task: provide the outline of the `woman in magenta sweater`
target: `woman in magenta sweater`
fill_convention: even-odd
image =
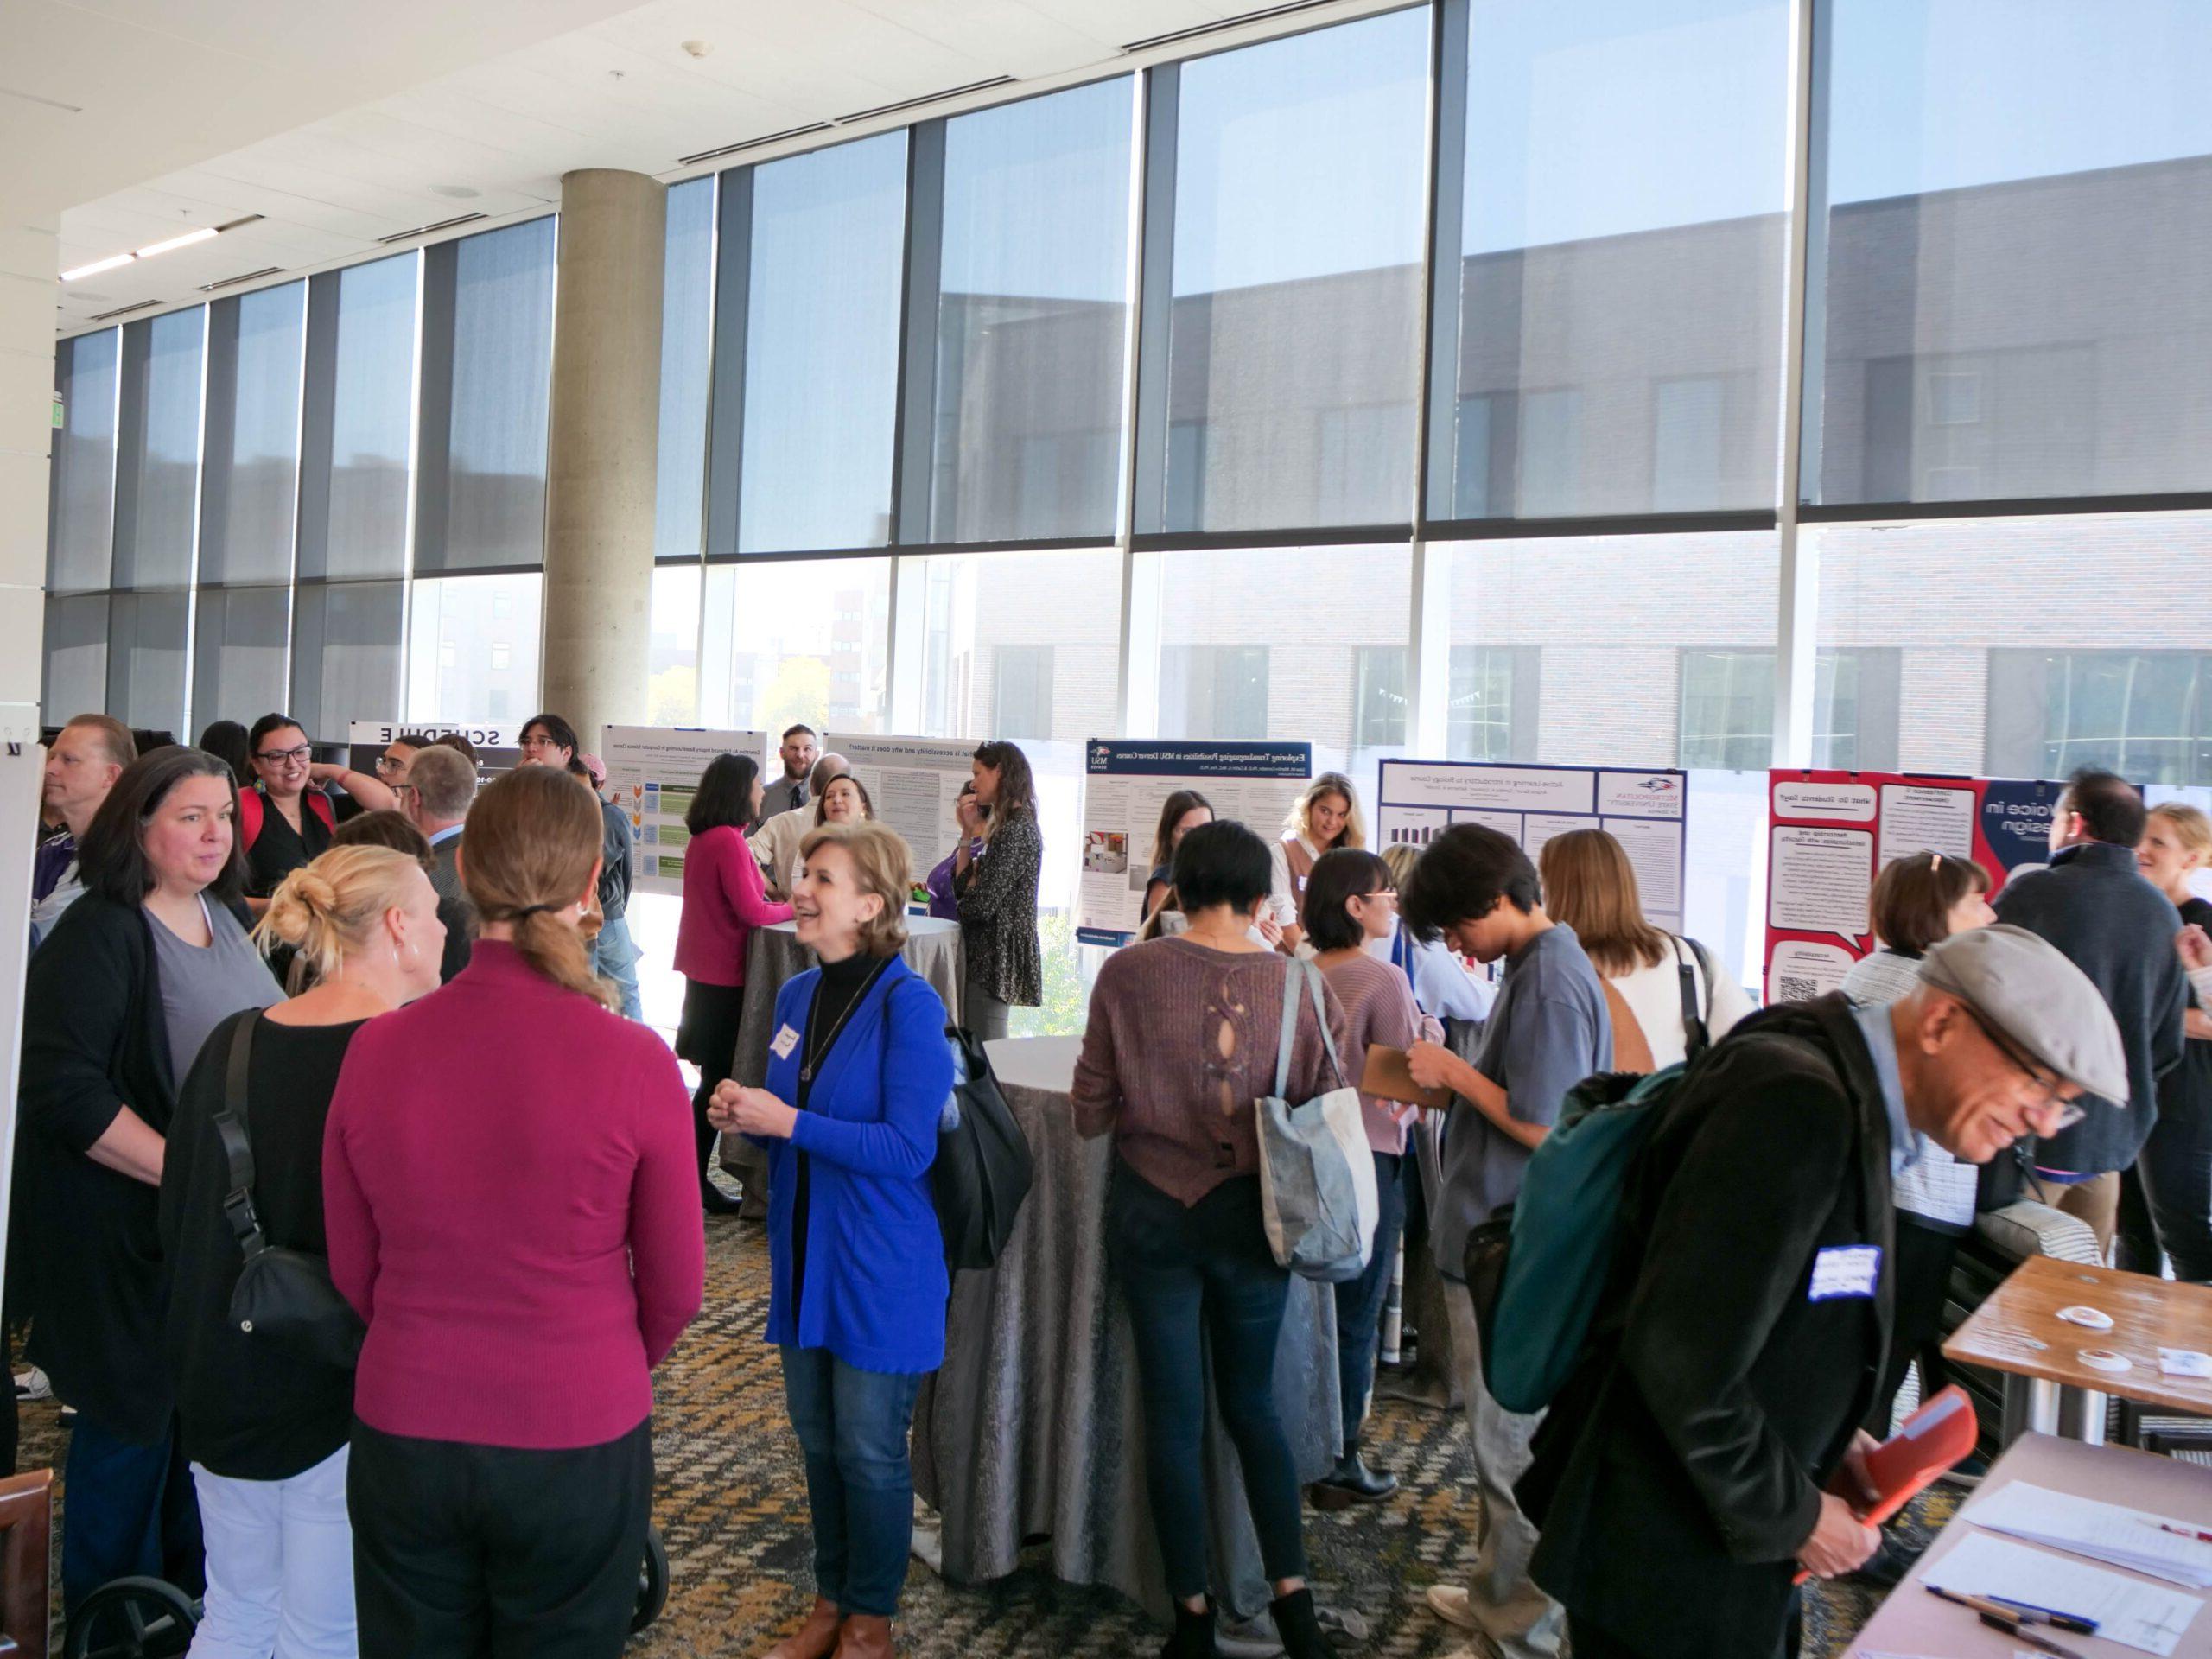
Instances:
[[[622,1649],[646,1545],[652,1478],[650,1369],[666,1355],[702,1302],[703,1243],[680,1071],[653,1032],[612,1013],[613,988],[592,976],[578,924],[596,893],[602,815],[588,787],[561,772],[521,767],[486,787],[469,813],[462,880],[483,925],[467,968],[437,992],[364,1026],[349,1047],[330,1108],[323,1152],[325,1224],[333,1281],[368,1325],[356,1376],[348,1484],[361,1652],[414,1659],[525,1652],[538,1659],[612,1659]],[[512,1036],[488,1064],[490,1033]]]
[[[700,1079],[692,1103],[699,1188],[703,1206],[709,1214],[734,1211],[740,1206],[715,1188],[708,1176],[716,1132],[707,1115],[716,1086],[730,1077],[742,1010],[747,953],[753,928],[792,918],[791,906],[772,901],[745,832],[760,809],[762,795],[759,764],[750,756],[726,753],[708,764],[687,814],[683,902],[674,964],[688,984],[676,1043],[677,1056],[699,1067]]]

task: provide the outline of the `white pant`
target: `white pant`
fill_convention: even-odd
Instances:
[[[355,1659],[357,1649],[352,1548],[346,1493],[348,1448],[343,1447],[301,1475],[280,1481],[243,1480],[215,1475],[196,1463],[191,1465],[205,1538],[207,1587],[202,1618],[189,1649],[190,1659]]]

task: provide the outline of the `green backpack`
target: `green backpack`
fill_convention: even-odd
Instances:
[[[1568,1090],[1557,1123],[1531,1155],[1516,1205],[1470,1233],[1462,1265],[1478,1322],[1484,1381],[1494,1398],[1508,1411],[1527,1414],[1546,1409],[1572,1375],[1580,1357],[1613,1258],[1622,1201],[1630,1170],[1688,1068],[1680,1063],[1650,1074],[1599,1074]]]

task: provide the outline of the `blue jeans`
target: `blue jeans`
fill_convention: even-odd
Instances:
[[[851,1366],[825,1350],[783,1345],[780,1350],[789,1414],[803,1450],[815,1545],[817,1592],[848,1614],[893,1617],[906,1576],[912,1541],[912,1492],[908,1439],[921,1374],[874,1372]]]
[[[643,1017],[636,967],[639,956],[626,925],[626,918],[605,920],[594,946],[593,965],[595,974],[613,982],[620,993],[620,1011],[624,1017],[636,1021]]]
[[[1357,1452],[1375,1376],[1380,1319],[1392,1279],[1406,1214],[1402,1156],[1396,1154],[1373,1153],[1379,1200],[1378,1221],[1369,1264],[1359,1278],[1334,1286],[1344,1453],[1346,1459]]]
[[[73,1613],[97,1588],[118,1578],[134,1575],[163,1578],[196,1596],[203,1587],[200,1521],[194,1486],[172,1433],[149,1446],[120,1440],[81,1414],[71,1434],[63,1476],[67,1510],[62,1528],[61,1573],[65,1616]]]

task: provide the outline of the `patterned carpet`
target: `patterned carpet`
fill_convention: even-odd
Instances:
[[[758,1655],[800,1619],[812,1599],[804,1481],[772,1352],[760,1340],[768,1292],[766,1242],[758,1226],[726,1217],[709,1221],[708,1306],[658,1379],[656,1518],[671,1560],[671,1596],[660,1620],[630,1645],[635,1659]],[[1321,1601],[1364,1619],[1369,1639],[1346,1649],[1394,1659],[1441,1659],[1464,1642],[1427,1612],[1421,1592],[1431,1583],[1458,1581],[1474,1550],[1474,1512],[1467,1498],[1464,1423],[1455,1415],[1386,1400],[1369,1427],[1370,1460],[1400,1477],[1401,1493],[1389,1503],[1332,1516],[1309,1513],[1306,1535]],[[912,1659],[1072,1659],[1156,1652],[1162,1633],[1117,1592],[1061,1585],[1034,1565],[989,1586],[951,1587],[916,1563],[899,1625],[901,1651]],[[1848,1586],[1821,1586],[1809,1608],[1807,1654],[1839,1656],[1874,1599]],[[24,1408],[22,1467],[58,1463],[65,1441],[51,1402]],[[1916,1534],[1949,1513],[1956,1500],[1939,1489],[1937,1514],[1916,1516]]]

